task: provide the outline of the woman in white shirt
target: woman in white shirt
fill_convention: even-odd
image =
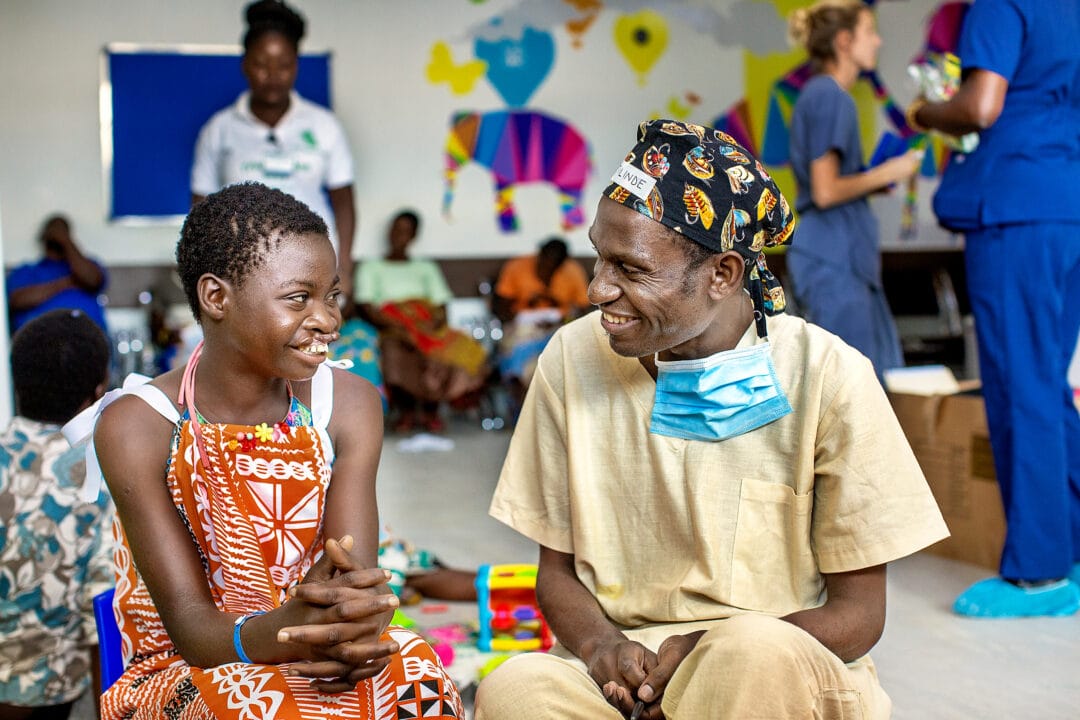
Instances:
[[[307,205],[326,221],[338,256],[340,280],[346,297],[350,294],[353,271],[351,255],[356,219],[353,185],[354,179],[352,157],[342,126],[330,111],[299,96],[293,89],[298,69],[299,45],[305,31],[305,19],[281,0],[258,0],[248,5],[245,12],[248,28],[243,38],[244,50],[242,70],[250,88],[231,105],[217,112],[200,130],[191,178],[192,204],[227,185],[252,179],[288,193]]]

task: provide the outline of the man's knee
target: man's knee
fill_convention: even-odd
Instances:
[[[576,671],[558,658],[542,653],[526,653],[511,658],[501,664],[482,680],[477,689],[475,701],[475,720],[511,720],[518,717],[536,717],[536,692],[538,687],[557,682],[560,675]]]
[[[804,631],[788,622],[773,617],[754,614],[746,614],[731,617],[718,623],[701,638],[697,646],[703,653],[720,658],[730,667],[739,667],[747,671],[753,668],[767,669],[776,667],[777,663],[790,662],[795,663],[808,652],[812,654],[828,651]]]
[[[888,702],[877,686],[871,672],[854,673],[823,645],[801,628],[780,619],[762,615],[746,614],[720,621],[702,636],[695,648],[675,673],[665,695],[663,707],[669,717],[808,717],[839,718],[888,716]],[[881,708],[870,715],[867,708]]]

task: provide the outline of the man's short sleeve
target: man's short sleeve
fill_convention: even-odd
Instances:
[[[958,50],[963,70],[981,69],[993,72],[1011,82],[1018,65],[1023,45],[1024,31],[1023,18],[1013,0],[978,0],[968,10],[964,20]]]
[[[845,378],[823,412],[819,426],[815,462],[815,483],[811,541],[822,573],[847,572],[877,565],[908,555],[948,536],[948,531],[936,503],[893,410],[868,361],[861,357],[838,372]]]

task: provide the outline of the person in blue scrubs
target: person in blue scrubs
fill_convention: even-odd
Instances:
[[[970,155],[953,157],[933,202],[941,225],[966,235],[967,280],[975,322],[988,423],[1007,524],[999,577],[978,582],[956,599],[955,610],[963,615],[998,617],[1073,614],[1080,608],[1080,419],[1065,375],[1080,332],[1080,113],[1080,4],[1073,0],[976,0],[965,18],[959,49],[962,67],[962,86],[948,102],[928,103],[918,98],[907,110],[913,124],[955,135],[979,131],[979,145]]]
[[[796,207],[801,216],[797,242],[786,255],[794,302],[806,319],[841,337],[871,360],[880,378],[886,369],[904,365],[898,333],[882,288],[878,225],[866,197],[916,173],[922,153],[915,149],[867,170],[864,166],[855,102],[850,92],[860,73],[875,68],[881,41],[872,10],[859,0],[829,0],[793,12],[790,18],[790,36],[804,47],[818,72],[803,86],[793,111],[790,136],[790,157],[798,188]]]

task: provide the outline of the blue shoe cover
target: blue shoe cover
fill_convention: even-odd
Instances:
[[[1069,574],[1069,579],[1074,583],[1080,586],[1080,561],[1079,563],[1074,564]]]
[[[974,584],[956,599],[953,608],[956,613],[970,617],[1003,618],[1042,616],[1068,616],[1080,610],[1080,586],[1068,579],[1037,587],[1019,587],[1000,578],[991,578]]]

